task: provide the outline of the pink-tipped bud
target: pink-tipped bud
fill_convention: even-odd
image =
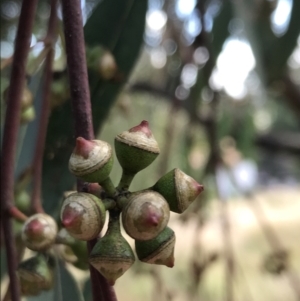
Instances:
[[[50,215],[44,214],[39,213],[32,216],[24,223],[22,230],[22,239],[27,247],[32,250],[37,251],[41,251],[45,250],[53,245],[55,241],[58,229],[55,221]]]
[[[76,140],[76,145],[72,154],[69,161],[69,168],[71,173],[85,181],[91,183],[100,183],[108,178],[112,168],[113,163],[112,148],[107,142],[99,140],[87,140],[79,136]]]
[[[177,167],[166,174],[157,181],[157,183],[153,186],[153,190],[159,192],[167,201],[170,207],[170,210],[174,212],[181,213],[185,211],[188,207],[205,188],[194,179],[183,172],[179,169]]]
[[[132,195],[129,200],[128,204],[124,208],[122,212],[122,218],[123,226],[128,235],[137,240],[149,240],[157,236],[166,226],[169,220],[170,214],[169,206],[166,201],[159,193],[152,191],[147,190]]]
[[[88,193],[76,193],[69,194],[63,202],[60,215],[62,224],[66,229],[71,236],[77,239],[84,240],[90,240],[96,238],[102,229],[105,222],[105,218],[106,214],[105,207],[103,203],[100,199],[93,195]]]
[[[96,144],[92,141],[87,140],[82,137],[78,137],[76,140],[76,145],[73,152],[77,155],[83,157],[84,159],[88,159],[90,152],[94,149],[95,145]]]
[[[140,132],[144,133],[149,139],[152,135],[152,133],[149,127],[149,125],[148,121],[144,120],[138,125],[133,127],[134,128],[129,129],[130,134],[131,133],[136,132]]]
[[[151,132],[148,122],[144,120],[138,125],[130,129],[119,134],[115,138],[115,147],[116,155],[121,166],[125,173],[129,174],[134,175],[148,166],[154,161],[160,152],[157,142]]]

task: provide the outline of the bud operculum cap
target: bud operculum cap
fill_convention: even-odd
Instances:
[[[89,256],[89,260],[90,264],[102,274],[108,281],[110,285],[114,285],[115,281],[127,271],[131,267],[135,260],[135,257],[133,251],[128,243],[125,239],[120,232],[120,224],[118,219],[110,221],[109,225],[108,230],[104,237],[98,240],[92,251]]]
[[[113,164],[112,148],[107,142],[100,140],[87,140],[79,136],[76,140],[76,145],[72,154],[69,161],[69,168],[71,173],[87,182],[94,183],[98,183],[108,178],[112,168]]]
[[[123,226],[127,234],[133,238],[139,240],[148,240],[153,238],[159,234],[166,226],[169,220],[170,214],[169,206],[165,199],[158,193],[154,191],[149,190],[145,190],[131,195],[128,202],[123,209],[122,214],[122,220]]]
[[[96,238],[101,231],[104,225],[106,216],[106,212],[105,207],[102,201],[95,196],[91,194],[83,192],[79,193],[75,192],[77,193],[70,194],[63,202],[60,215],[62,224],[66,229],[72,237],[82,240],[90,240]]]
[[[116,154],[120,164],[125,171],[130,174],[135,174],[148,166],[153,162],[160,152],[157,142],[153,136],[149,126],[148,122],[144,120],[138,125],[128,130],[123,132],[115,137],[115,146]]]
[[[45,250],[53,245],[55,242],[58,229],[55,220],[50,216],[43,213],[39,213],[34,215],[27,219],[23,226],[22,231],[22,239],[25,243],[26,247],[34,251],[40,251]]]
[[[143,262],[151,264],[165,265],[171,268],[174,266],[174,254],[175,238],[175,234],[173,230],[168,227],[166,227],[159,235],[151,240],[145,241],[135,241],[136,252],[139,259]]]
[[[152,189],[160,193],[166,199],[169,204],[171,211],[178,213],[184,212],[200,193],[204,190],[203,186],[198,183],[194,179],[183,172],[180,169],[176,168],[169,172],[159,179]]]

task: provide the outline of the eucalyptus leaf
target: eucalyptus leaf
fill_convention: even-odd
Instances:
[[[84,299],[86,301],[93,301],[92,290],[91,282],[90,278],[88,278],[84,285],[83,291]]]
[[[54,295],[55,299],[53,300],[57,301],[61,300],[63,301],[67,300],[78,301],[84,301],[83,295],[82,294],[74,277],[66,268],[64,264],[60,261],[59,260],[57,273],[60,277],[57,277],[57,282],[55,286]]]

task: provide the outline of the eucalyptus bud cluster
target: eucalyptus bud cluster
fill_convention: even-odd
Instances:
[[[89,255],[89,263],[93,266],[112,284],[129,269],[136,259],[130,246],[121,233],[121,222],[126,233],[135,240],[135,246],[137,257],[144,263],[164,265],[168,267],[174,267],[175,232],[167,226],[170,218],[170,211],[182,214],[203,190],[203,186],[198,183],[179,169],[175,168],[162,177],[150,188],[131,193],[129,187],[136,174],[147,167],[156,159],[160,152],[158,145],[150,129],[147,121],[143,121],[138,125],[115,136],[115,152],[122,169],[122,173],[119,185],[115,188],[109,177],[113,164],[112,147],[106,142],[99,140],[87,140],[81,137],[76,138],[76,145],[69,162],[69,169],[75,176],[89,183],[87,192],[75,192],[68,195],[63,202],[61,209],[61,220],[62,224],[72,237],[81,240],[87,240],[98,239],[93,249]],[[107,209],[109,213],[109,220],[107,232],[102,238],[97,239],[105,223]]]

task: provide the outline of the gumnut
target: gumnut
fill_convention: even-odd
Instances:
[[[32,106],[25,108],[21,113],[21,121],[20,119],[21,124],[26,124],[34,120],[36,116],[35,109],[33,106]]]
[[[124,207],[122,213],[122,220],[123,226],[127,234],[133,238],[137,240],[149,240],[157,236],[166,226],[169,220],[170,214],[169,206],[165,199],[164,199],[162,195],[154,191],[149,190],[145,190],[140,192],[134,193],[130,196],[128,202]]]
[[[55,242],[56,237],[58,230],[57,225],[54,219],[50,216],[43,213],[39,213],[34,215],[27,219],[23,226],[22,231],[22,239],[25,243],[26,247],[34,251],[42,251],[47,249],[51,247]]]
[[[79,136],[76,140],[76,145],[70,158],[69,163],[69,168],[72,174],[78,177],[87,182],[94,183],[100,183],[106,179],[107,179],[111,171],[113,164],[112,148],[107,142],[99,140],[87,140]]]
[[[155,185],[150,189],[152,189],[158,192],[166,199],[170,206],[170,210],[177,213],[181,213],[185,211],[188,207],[204,189],[204,187],[191,177],[186,174],[179,169],[175,168],[169,172],[159,179]]]
[[[102,274],[108,281],[110,285],[114,285],[115,281],[120,277],[131,267],[135,260],[135,257],[133,251],[128,243],[122,235],[120,229],[119,213],[111,213],[108,229],[104,237],[98,240],[98,241],[92,250],[90,254],[89,259],[90,264]]]
[[[131,174],[135,174],[148,166],[153,162],[160,152],[157,142],[153,136],[149,126],[148,122],[144,120],[138,125],[130,129],[119,134],[115,138],[115,146],[116,154],[120,164],[125,172]]]
[[[102,78],[106,80],[109,80],[113,78],[117,71],[117,65],[114,57],[109,51],[105,51],[99,60],[99,72]]]
[[[101,231],[104,225],[106,216],[106,211],[105,207],[103,203],[100,199],[93,195],[88,193],[77,193],[77,192],[69,195],[63,202],[60,215],[62,225],[69,233],[73,237],[80,240],[84,240],[88,241],[97,237]]]
[[[135,240],[136,253],[140,261],[147,263],[152,264],[164,265],[171,268],[174,266],[174,256],[175,238],[175,234],[173,230],[168,227],[166,227],[158,236],[150,240],[146,241],[141,241]]]

